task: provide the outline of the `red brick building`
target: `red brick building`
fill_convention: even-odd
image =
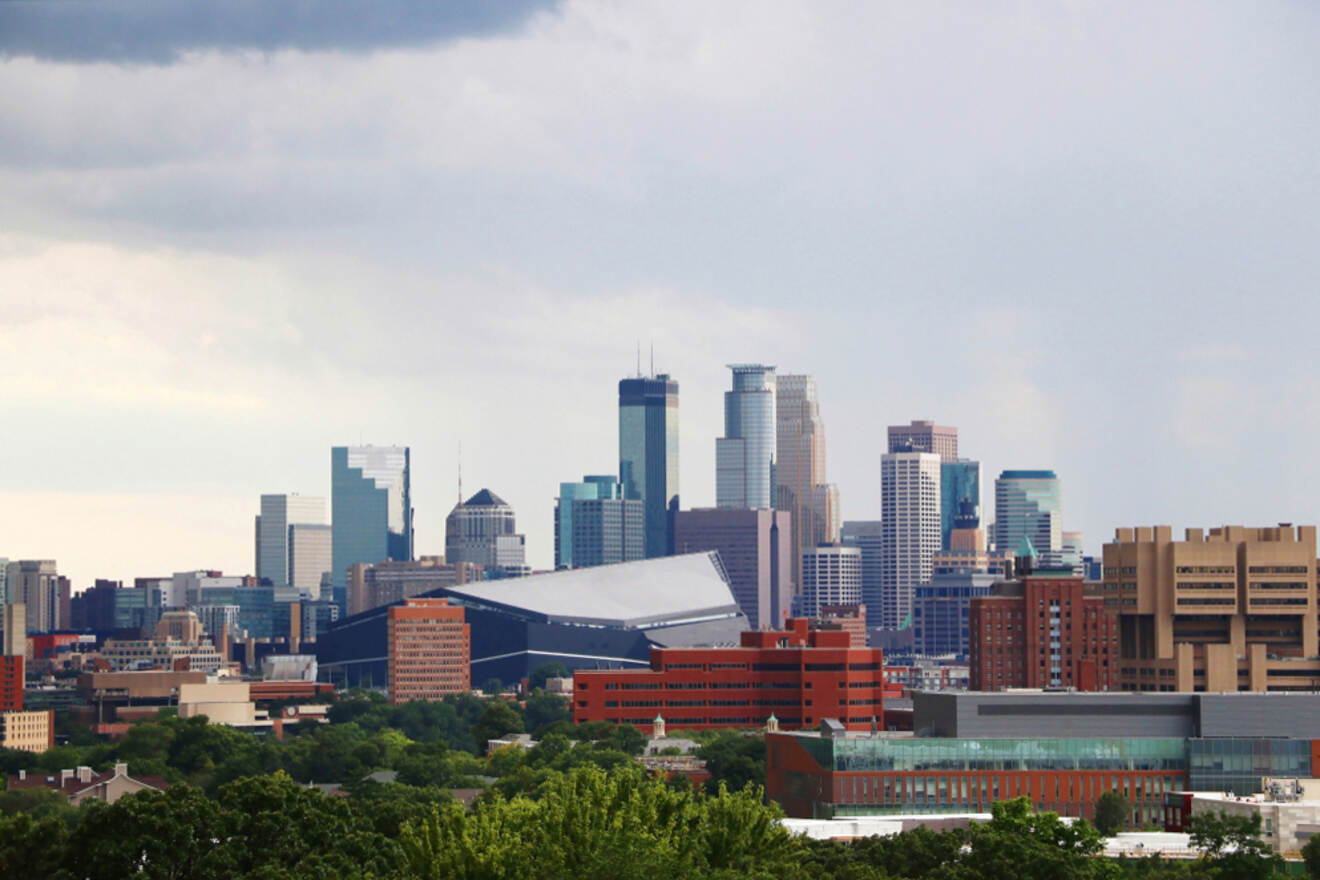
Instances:
[[[462,607],[449,605],[447,599],[407,598],[403,604],[388,608],[387,636],[388,687],[392,703],[396,705],[413,700],[439,700],[445,695],[469,690],[470,630]]]
[[[969,645],[970,686],[973,691],[1011,688],[1070,687],[1085,691],[1118,690],[1119,626],[1115,609],[1106,609],[1101,595],[1085,585],[1081,577],[1048,571],[996,585],[991,595],[971,598],[969,621]]]
[[[744,631],[739,648],[652,648],[650,669],[620,670],[577,670],[574,675],[574,722],[601,721],[632,724],[647,732],[659,715],[670,729],[692,729],[765,726],[772,713],[784,728],[811,727],[826,718],[837,719],[853,730],[869,730],[873,721],[884,724],[884,686],[882,653],[879,649],[851,648],[851,634],[844,630],[810,630],[807,619],[789,619],[783,631]]]
[[[0,712],[19,711],[23,710],[24,680],[24,656],[0,656]]]

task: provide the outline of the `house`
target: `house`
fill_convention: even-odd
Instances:
[[[127,763],[116,763],[110,771],[97,773],[87,766],[61,770],[59,776],[48,775],[21,770],[16,774],[8,776],[8,790],[18,790],[45,789],[60,792],[66,795],[70,804],[76,806],[88,801],[97,800],[112,804],[125,795],[147,790],[162,791],[170,784],[158,776],[129,776]]]

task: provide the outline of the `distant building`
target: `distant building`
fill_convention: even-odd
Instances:
[[[1003,574],[984,571],[964,570],[933,574],[930,581],[915,587],[913,605],[913,651],[924,658],[951,655],[956,659],[964,659],[968,656],[970,636],[970,615],[972,600],[977,597],[990,595],[992,586],[1003,578]]]
[[[382,562],[372,565],[356,563],[351,567],[348,592],[348,615],[358,614],[376,607],[395,604],[405,599],[448,586],[482,580],[484,576],[482,565],[464,562],[449,565],[443,556],[423,556],[412,562]]]
[[[1054,568],[1060,565],[1062,550],[1062,519],[1060,482],[1056,474],[1049,470],[1004,470],[995,483],[995,549],[1001,552],[1018,548],[1023,538],[1028,539],[1039,554],[1043,565]]]
[[[346,608],[347,574],[352,563],[374,563],[387,559],[409,562],[413,557],[413,512],[410,488],[410,448],[377,446],[338,446],[331,449],[332,561],[333,600],[342,608]]]
[[[388,685],[391,702],[396,706],[413,700],[438,700],[449,694],[470,690],[469,670],[471,646],[470,628],[465,622],[464,607],[450,605],[447,599],[410,598],[388,609],[388,648],[389,666]]]
[[[319,598],[321,574],[332,570],[331,543],[331,530],[325,498],[292,494],[263,494],[260,498],[260,513],[256,518],[256,574],[258,581],[274,586],[293,586],[315,598]]]
[[[883,529],[881,520],[871,521],[844,521],[841,529],[841,542],[846,545],[858,547],[861,552],[862,592],[862,604],[866,605],[873,617],[880,614],[882,590]],[[871,625],[875,625],[874,619]]]
[[[1107,607],[1100,592],[1067,571],[1044,570],[1016,581],[996,583],[990,595],[971,598],[969,662],[972,689],[977,691],[1016,688],[1068,687],[1083,691],[1117,690],[1119,686],[1119,622],[1114,608]]]
[[[792,513],[795,582],[802,583],[801,556],[818,545],[838,543],[840,522],[838,488],[826,482],[826,448],[823,421],[820,416],[815,378],[809,375],[781,375],[776,376],[776,491],[774,507]]]
[[[25,682],[25,657],[21,654],[16,655],[0,655],[0,712],[19,711],[23,710],[23,702]]]
[[[125,795],[132,794],[142,791],[162,791],[170,786],[167,781],[157,776],[129,776],[127,763],[116,763],[110,771],[98,773],[88,766],[62,770],[58,775],[48,775],[38,771],[21,771],[8,777],[7,789],[11,791],[41,789],[56,791],[65,795],[73,807],[93,800],[112,804]]]
[[[69,580],[59,575],[55,560],[21,560],[8,563],[6,579],[7,601],[11,604],[22,604],[26,606],[26,625],[28,632],[45,632],[66,628],[71,618],[71,593]]]
[[[916,586],[930,580],[933,555],[941,549],[941,521],[940,508],[941,460],[938,454],[924,452],[892,452],[881,457],[882,495],[882,577],[879,624],[886,629],[905,629],[910,625],[913,595]]]
[[[508,503],[488,489],[482,489],[467,500],[456,505],[446,519],[445,559],[449,564],[466,563],[482,566],[486,579],[524,576],[531,573],[525,559],[525,537],[516,531],[516,517],[513,509]]]
[[[678,383],[664,373],[654,376],[623,379],[619,383],[619,480],[622,485],[622,498],[642,502],[645,558],[653,558],[673,553],[672,514],[679,509],[679,433]]]
[[[26,656],[27,645],[26,606],[21,603],[11,603],[3,606],[0,610],[3,615],[0,619],[0,623],[3,627],[3,641],[0,645],[0,654],[7,656]]]
[[[888,453],[913,452],[935,453],[943,461],[953,461],[958,459],[958,436],[956,427],[939,426],[930,421],[913,420],[909,425],[888,427]]]
[[[581,482],[560,484],[560,494],[556,501],[554,530],[555,568],[573,568],[639,560],[646,557],[644,503],[640,500],[624,499],[621,484],[611,476],[585,476]]]
[[[773,628],[789,612],[795,591],[792,578],[791,515],[787,511],[703,508],[678,512],[675,518],[675,549],[678,554],[717,550],[740,607],[753,628]]]
[[[824,609],[833,606],[857,606],[861,604],[862,590],[862,557],[860,548],[839,544],[818,546],[802,553],[802,577],[797,614],[806,617],[819,617]]]
[[[190,611],[165,612],[158,624],[154,638],[133,640],[107,640],[100,650],[101,658],[109,664],[112,670],[189,670],[215,674],[225,662],[214,644],[202,638],[202,626],[196,615]]]
[[[594,721],[633,725],[648,733],[661,721],[671,730],[779,726],[789,729],[812,726],[827,718],[838,718],[847,730],[867,730],[884,717],[882,658],[880,650],[851,647],[850,635],[844,631],[810,630],[806,619],[789,619],[784,630],[744,631],[739,647],[713,648],[653,648],[649,669],[579,670],[574,674],[574,723]]]
[[[757,364],[730,365],[733,381],[732,390],[724,393],[725,415],[725,436],[716,440],[716,507],[750,510],[774,508],[776,479],[776,379],[774,367]]]
[[[53,710],[41,710],[39,711],[14,711],[0,712],[0,748],[37,753],[44,752],[54,746],[54,729]]]
[[[1121,687],[1126,690],[1157,691],[1320,690],[1320,648],[1317,637],[1316,527],[1281,524],[1277,527],[1186,529],[1184,540],[1175,541],[1168,526],[1116,529],[1114,541],[1103,547],[1103,594],[1119,614],[1122,634]]]
[[[955,528],[980,528],[981,482],[981,462],[967,459],[941,461],[941,549],[949,549],[951,535]]]

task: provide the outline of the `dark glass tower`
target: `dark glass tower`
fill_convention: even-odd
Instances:
[[[410,451],[408,447],[351,446],[332,448],[332,578],[334,599],[342,614],[346,613],[346,569],[354,563],[376,564],[386,560],[411,561],[413,557],[413,536],[410,488]]]
[[[619,476],[624,498],[642,500],[645,538],[645,555],[649,559],[673,553],[673,531],[672,516],[678,509],[679,497],[678,420],[678,383],[665,374],[620,380],[619,385]]]

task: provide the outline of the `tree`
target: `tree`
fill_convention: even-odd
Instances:
[[[1301,851],[1302,856],[1308,873],[1311,877],[1320,879],[1320,834],[1311,837]]]
[[[526,699],[523,711],[527,730],[537,736],[543,736],[546,732],[562,723],[571,723],[572,716],[569,701],[563,697],[537,690]]]
[[[697,756],[706,762],[706,768],[712,777],[706,781],[706,790],[714,795],[722,782],[732,791],[738,791],[750,786],[764,786],[766,761],[764,739],[759,736],[748,736],[736,732],[724,730],[715,738],[698,749]]]
[[[497,696],[503,689],[503,682],[498,678],[493,677],[485,680],[480,687],[480,690],[489,697]]]
[[[1109,790],[1100,795],[1096,802],[1094,825],[1101,834],[1108,837],[1127,827],[1131,818],[1132,810],[1130,801],[1116,790]]]
[[[955,873],[959,876],[984,880],[1017,880],[1024,876],[1039,880],[1089,880],[1092,874],[1091,857],[1102,849],[1102,840],[1095,828],[1083,819],[1068,825],[1052,812],[1034,813],[1029,799],[1021,798],[993,803],[991,822],[973,824],[969,830],[970,851],[960,856]]]
[[[548,677],[563,678],[569,676],[569,671],[564,664],[557,662],[548,662],[540,665],[534,669],[529,678],[529,690],[545,689]]]
[[[1282,870],[1284,861],[1260,838],[1262,822],[1260,814],[1238,815],[1219,812],[1194,812],[1187,822],[1192,846],[1202,852],[1202,857],[1213,875],[1223,880],[1263,880]]]
[[[500,738],[510,733],[521,733],[525,729],[520,714],[509,703],[498,699],[490,702],[472,728],[472,736],[483,750],[489,740]]]

